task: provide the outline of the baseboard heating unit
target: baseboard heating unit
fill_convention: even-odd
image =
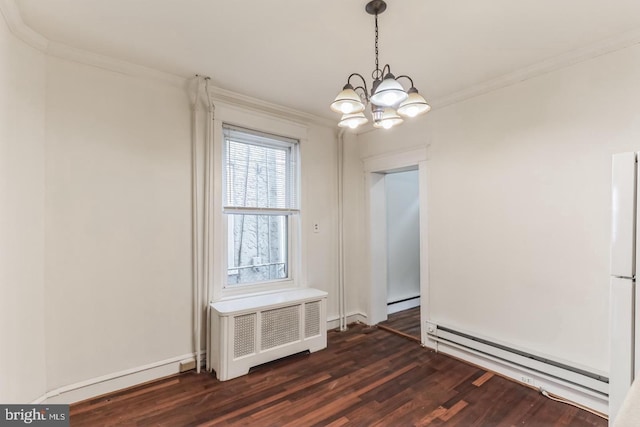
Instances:
[[[304,351],[314,352],[326,348],[327,343],[326,324],[326,303],[327,293],[316,289],[305,288],[210,303],[211,317],[211,352],[210,356],[211,366],[219,380],[224,381],[247,374],[252,367]]]
[[[438,348],[447,347],[457,349],[519,369],[530,374],[535,377],[566,385],[573,389],[602,400],[606,402],[608,394],[608,386],[609,380],[606,376],[544,357],[498,343],[444,326],[427,323],[428,338],[438,343]],[[517,378],[528,384],[527,377]],[[539,386],[538,384],[528,383],[533,386]]]

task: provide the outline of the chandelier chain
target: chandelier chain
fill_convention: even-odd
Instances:
[[[378,39],[379,35],[378,24],[378,13],[376,13],[375,16],[375,69],[372,76],[374,79],[378,79],[380,77],[379,62],[378,56],[379,54]]]

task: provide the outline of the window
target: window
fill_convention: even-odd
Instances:
[[[298,141],[224,124],[223,128],[224,140],[224,213],[227,226],[227,286],[259,283],[291,279],[291,252],[293,223],[298,217]]]

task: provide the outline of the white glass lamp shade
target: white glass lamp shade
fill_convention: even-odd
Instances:
[[[404,121],[403,120],[394,109],[390,108],[386,108],[383,113],[381,119],[378,121],[374,122],[374,127],[379,128],[390,129],[390,128],[400,124]]]
[[[365,116],[363,112],[358,113],[348,114],[343,115],[338,125],[340,127],[354,129],[368,122],[368,120]]]
[[[405,117],[415,117],[418,115],[428,112],[431,108],[424,98],[418,92],[416,88],[411,88],[408,94],[408,98],[400,104],[397,110],[398,114]]]
[[[332,111],[343,114],[347,114],[358,113],[364,111],[365,107],[359,95],[355,91],[351,85],[347,84],[337,96],[330,106]]]
[[[399,104],[407,99],[408,95],[402,86],[390,72],[376,88],[374,93],[371,97],[371,102],[374,104],[386,107],[391,107]]]

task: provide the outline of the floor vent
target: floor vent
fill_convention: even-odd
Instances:
[[[222,381],[228,380],[248,373],[250,368],[287,356],[305,351],[314,352],[326,347],[326,292],[307,288],[217,302],[211,304],[211,348],[208,352],[212,369],[216,372],[217,378]]]

